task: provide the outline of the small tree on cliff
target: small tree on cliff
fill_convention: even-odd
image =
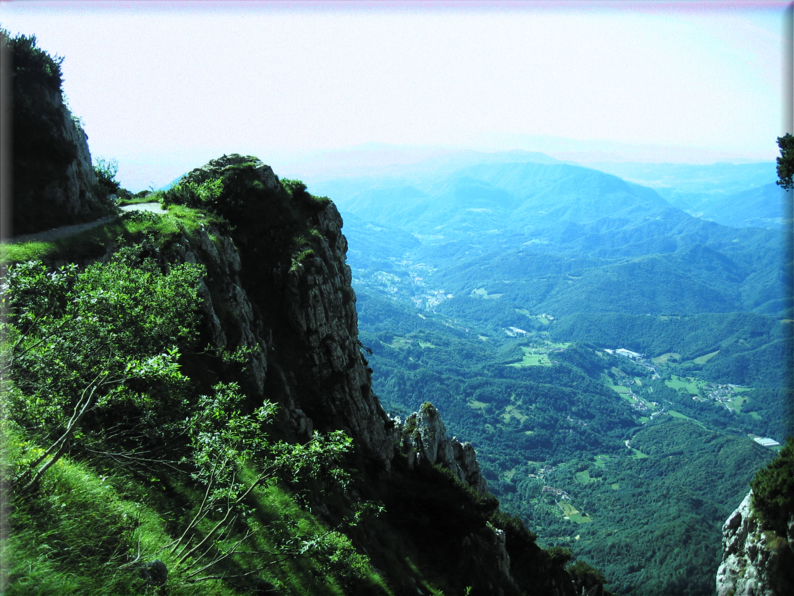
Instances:
[[[104,195],[119,194],[121,189],[120,184],[115,178],[118,171],[118,162],[114,159],[106,160],[100,157],[96,161],[94,169],[97,179],[97,185],[100,192]]]
[[[786,135],[777,139],[777,143],[780,149],[781,156],[777,158],[777,174],[779,179],[776,183],[787,190],[794,188],[794,136],[787,133]]]
[[[753,508],[761,517],[765,521],[781,535],[785,534],[785,526],[789,517],[794,515],[794,437],[789,437],[779,456],[766,467],[760,470],[750,483],[753,491]]]

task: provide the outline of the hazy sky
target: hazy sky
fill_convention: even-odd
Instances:
[[[296,152],[377,143],[547,151],[570,143],[544,137],[610,142],[630,147],[639,161],[646,145],[668,146],[665,160],[744,159],[771,160],[778,154],[774,138],[784,133],[783,68],[783,25],[785,2],[570,3],[302,3],[277,2],[113,3],[59,1],[0,3],[0,25],[14,33],[35,34],[42,49],[63,56],[64,89],[74,114],[84,120],[92,155],[119,159],[121,183],[134,190],[163,184],[180,173],[222,153],[251,153],[274,165]]]

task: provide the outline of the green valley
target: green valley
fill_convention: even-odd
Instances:
[[[471,167],[441,181],[415,178],[396,204],[390,197],[408,181],[355,190],[356,180],[330,183],[342,208],[352,211],[345,227],[349,237],[378,248],[377,253],[350,252],[363,344],[372,350],[373,384],[381,399],[399,416],[430,400],[442,413],[451,432],[474,443],[490,487],[506,509],[519,514],[545,545],[570,548],[576,557],[601,569],[617,594],[710,594],[719,557],[719,526],[747,492],[748,480],[777,452],[753,440],[762,436],[782,440],[794,431],[794,414],[786,397],[789,378],[784,362],[791,361],[790,304],[779,281],[786,265],[780,258],[783,237],[771,230],[729,228],[694,218],[669,206],[654,192],[590,170],[564,165],[523,163]]]

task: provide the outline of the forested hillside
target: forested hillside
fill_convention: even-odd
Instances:
[[[720,526],[745,495],[750,478],[775,452],[753,441],[753,436],[783,440],[794,428],[786,363],[791,360],[790,264],[783,257],[783,235],[771,230],[731,228],[690,216],[652,190],[591,169],[555,163],[490,163],[435,177],[407,173],[404,178],[318,182],[318,189],[332,188],[343,210],[351,243],[379,250],[350,252],[364,344],[373,350],[374,387],[396,412],[409,411],[428,399],[440,409],[453,433],[473,439],[492,490],[509,510],[519,513],[545,544],[568,547],[578,556],[604,570],[611,589],[620,594],[710,594],[720,556]],[[734,193],[758,184],[774,167],[719,168],[726,189]],[[682,192],[698,189],[695,174],[682,177]],[[666,197],[675,190],[675,168],[666,173]]]

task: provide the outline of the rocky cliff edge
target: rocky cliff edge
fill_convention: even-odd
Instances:
[[[209,226],[183,238],[173,248],[175,260],[202,263],[208,270],[202,290],[205,327],[203,335],[214,348],[229,350],[239,347],[254,348],[242,384],[255,402],[259,397],[280,403],[284,430],[296,440],[306,440],[314,430],[326,431],[342,429],[356,440],[358,465],[367,482],[359,488],[365,498],[381,500],[386,506],[386,520],[423,552],[428,568],[440,571],[459,587],[475,586],[475,594],[519,594],[531,584],[538,594],[571,595],[575,592],[570,576],[538,546],[521,525],[498,511],[498,502],[488,491],[472,446],[449,437],[437,409],[427,403],[403,423],[388,417],[372,390],[371,371],[358,341],[357,318],[351,272],[345,261],[348,244],[342,232],[342,219],[332,201],[310,196],[297,181],[280,182],[270,168],[255,158],[232,155],[215,160],[187,175],[174,195],[185,191],[188,203],[202,194],[212,180],[224,180],[224,193],[237,188],[237,195],[218,198],[217,208],[231,224],[229,231]]]
[[[752,490],[723,525],[723,559],[718,570],[716,580],[716,588],[718,596],[786,596],[794,593],[794,553],[791,546],[794,542],[794,516],[788,519],[786,535],[782,536],[764,525],[752,508]]]

